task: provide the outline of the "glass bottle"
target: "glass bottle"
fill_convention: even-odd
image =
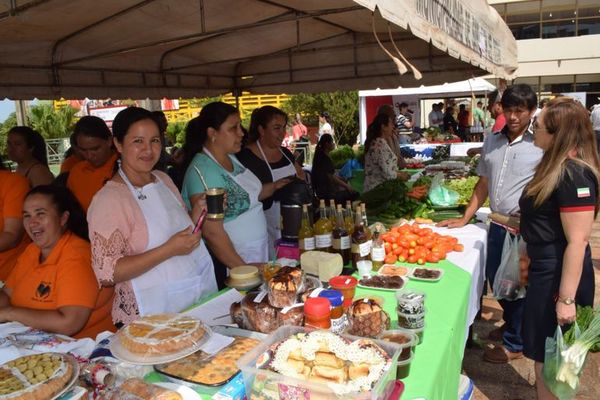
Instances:
[[[349,235],[352,235],[354,227],[354,223],[352,209],[351,201],[347,200],[349,201],[346,201],[346,206],[344,219],[345,219],[346,230],[347,230]]]
[[[330,202],[329,207],[327,211],[327,214],[330,221],[331,221],[332,227],[335,227],[336,225],[336,208],[335,201],[334,199],[330,199]]]
[[[365,203],[361,203],[361,208],[363,225],[365,229],[365,231],[369,239],[371,239],[372,235],[368,223],[366,211],[366,207]]]
[[[343,260],[343,265],[348,265],[350,261],[350,254],[351,240],[346,229],[341,205],[337,205],[336,225],[332,232],[333,242],[333,252],[341,255]]]
[[[320,216],[314,226],[315,240],[315,244],[316,250],[327,252],[332,252],[332,234],[333,228],[331,222],[328,218],[326,211],[325,202],[322,198],[320,201]]]
[[[308,209],[306,203],[302,207],[302,213],[301,226],[298,234],[299,248],[301,253],[304,253],[306,251],[315,250],[315,237],[313,229],[311,226],[308,213]]]
[[[385,255],[385,250],[383,241],[380,236],[380,232],[378,228],[375,228],[372,238],[371,258],[372,264],[372,271],[378,271],[384,263]]]
[[[362,216],[361,207],[357,205],[356,209],[354,231],[352,235],[352,265],[356,270],[358,261],[365,260],[370,260],[371,245],[371,241],[366,232]]]

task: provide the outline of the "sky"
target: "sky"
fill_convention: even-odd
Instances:
[[[0,123],[4,122],[9,115],[11,113],[15,111],[15,106],[13,101],[9,100],[0,100]]]

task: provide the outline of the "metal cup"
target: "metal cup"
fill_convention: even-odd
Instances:
[[[205,216],[209,219],[224,219],[224,206],[223,206],[225,190],[224,188],[211,188],[206,191],[207,215]]]

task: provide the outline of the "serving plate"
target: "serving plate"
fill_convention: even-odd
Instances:
[[[409,275],[409,278],[413,280],[435,282],[439,281],[443,276],[444,274],[444,270],[442,269],[434,268],[414,267],[416,268],[413,268]],[[439,276],[435,278],[431,278],[415,276],[415,272],[418,270],[424,270],[422,269],[427,270],[433,271],[437,271],[439,272]]]

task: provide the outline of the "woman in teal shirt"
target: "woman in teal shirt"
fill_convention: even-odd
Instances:
[[[213,102],[203,107],[198,117],[190,121],[186,130],[186,142],[183,148],[185,156],[184,165],[187,169],[183,180],[182,195],[187,204],[193,204],[197,197],[204,195],[205,189],[196,170],[200,170],[209,188],[225,188],[227,196],[224,220],[207,220],[203,228],[203,236],[213,257],[218,286],[223,287],[227,273],[227,269],[246,264],[262,264],[268,260],[268,241],[265,217],[260,200],[272,196],[274,191],[288,184],[290,179],[283,179],[263,185],[253,173],[238,162],[234,155],[241,150],[243,133],[241,129],[239,112],[235,107],[221,102]]]

